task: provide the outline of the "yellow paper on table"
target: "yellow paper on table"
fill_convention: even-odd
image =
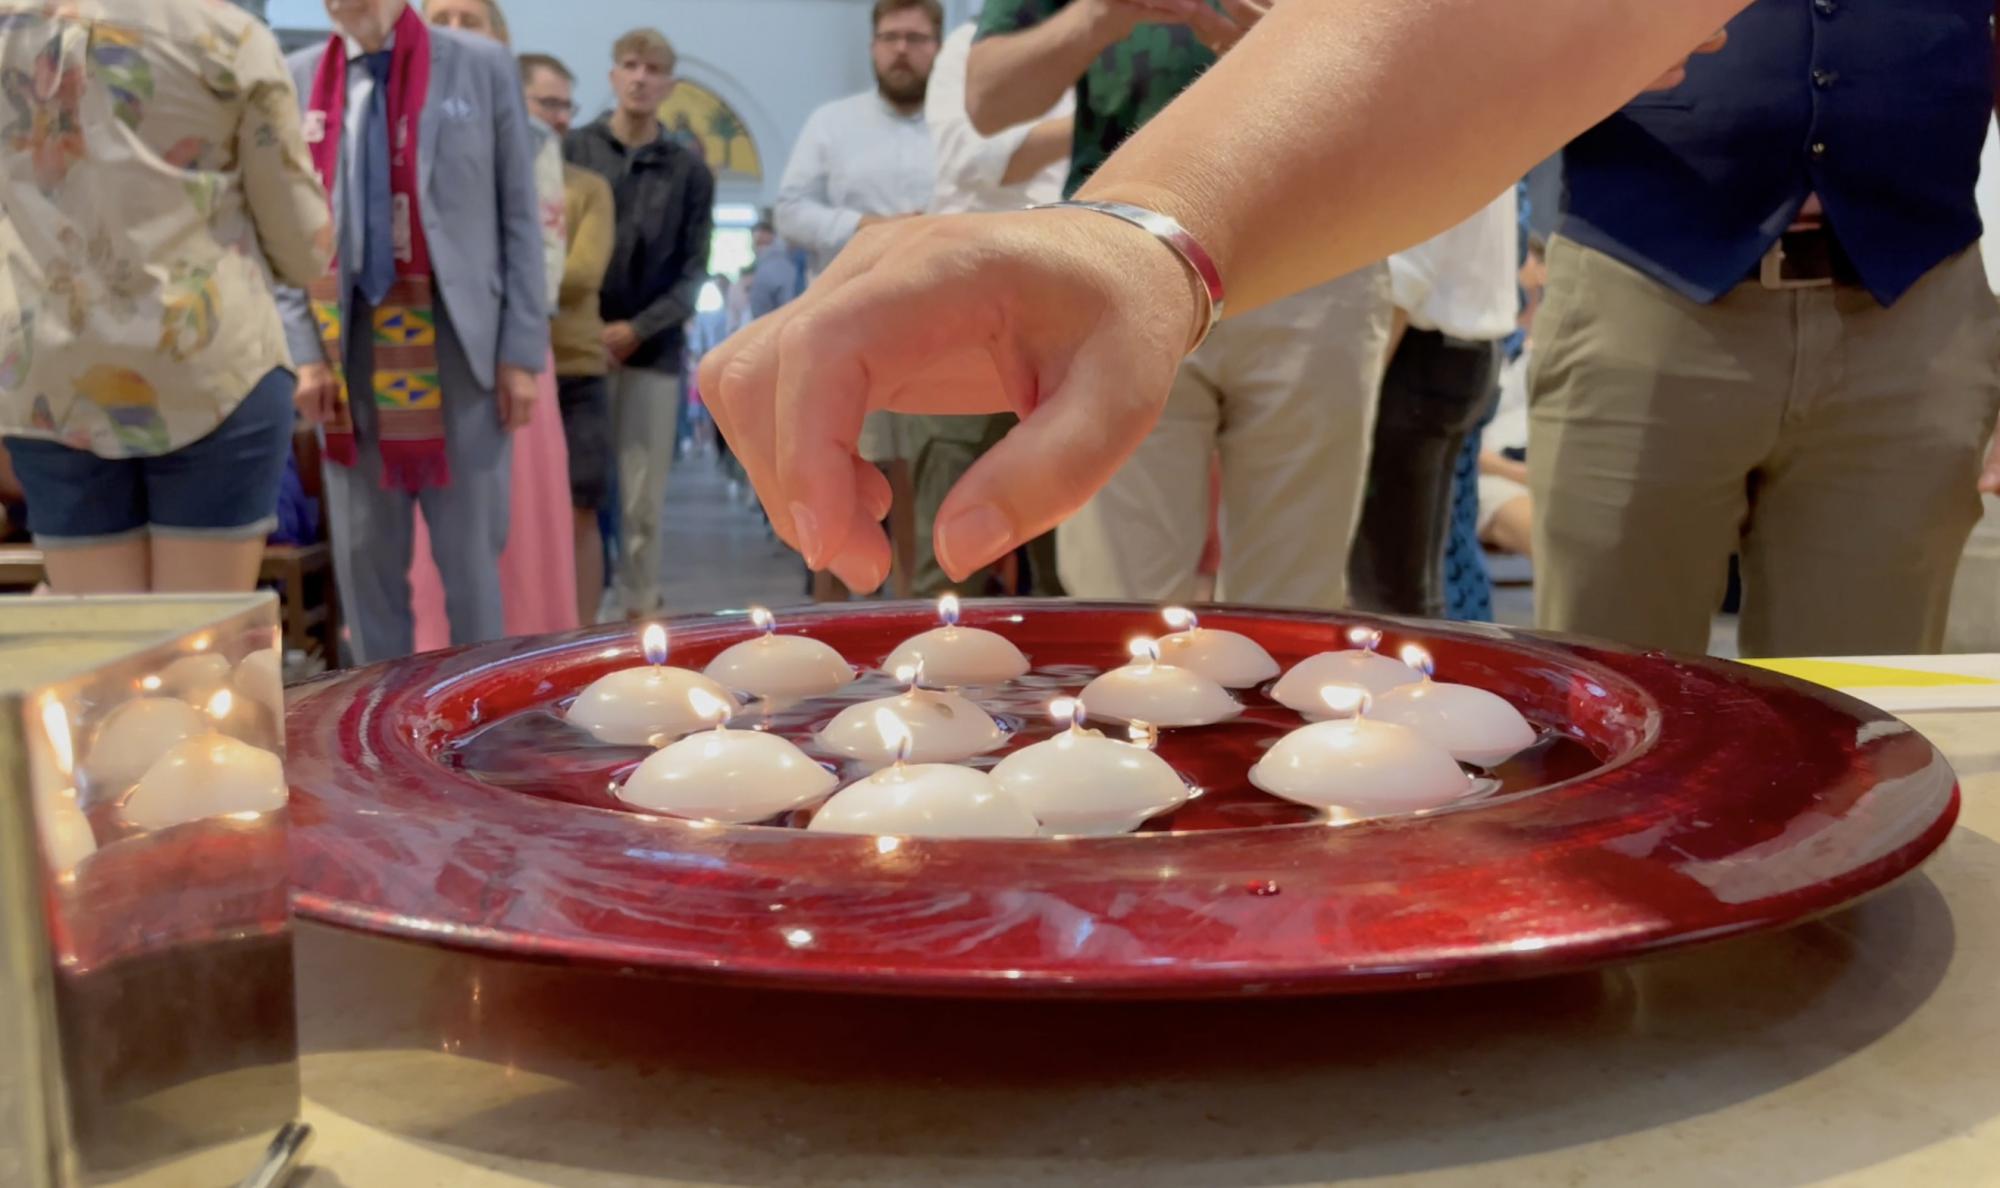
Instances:
[[[1833,688],[1938,688],[1959,686],[2000,685],[2000,681],[1961,673],[1924,671],[1845,661],[1806,659],[1747,660],[1751,665]]]
[[[1961,709],[2000,709],[2000,680],[1985,673],[2000,673],[1994,657],[1955,657],[1889,658],[1874,660],[1784,659],[1745,661],[1757,667],[1845,692],[1892,712]]]

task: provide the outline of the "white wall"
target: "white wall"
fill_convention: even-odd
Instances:
[[[762,191],[720,193],[719,201],[770,203],[795,139],[809,113],[822,102],[867,88],[872,82],[868,56],[870,0],[502,0],[517,50],[549,52],[564,60],[578,76],[578,103],[587,117],[609,106],[609,47],[621,33],[644,24],[658,27],[676,44],[682,75],[712,89],[736,108],[753,135],[765,168]],[[322,0],[269,0],[269,20],[279,27],[326,27]],[[945,0],[948,15],[959,20],[971,9],[971,0]]]

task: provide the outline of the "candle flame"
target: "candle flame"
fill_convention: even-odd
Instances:
[[[884,707],[875,712],[875,724],[885,749],[892,751],[898,766],[907,762],[913,752],[914,744],[913,735],[907,723],[890,709]]]
[[[938,608],[938,615],[941,622],[948,627],[954,627],[959,624],[961,613],[961,603],[959,597],[954,593],[947,593],[939,599]]]
[[[749,609],[749,618],[755,628],[766,635],[773,634],[775,627],[775,618],[771,611],[761,606],[756,606]]]
[[[899,666],[893,674],[897,682],[907,686],[910,692],[915,692],[921,685],[924,672],[923,660],[919,657],[915,662]]]
[[[1128,737],[1133,744],[1148,750],[1156,749],[1159,739],[1159,728],[1150,722],[1134,719],[1128,725]]]
[[[1415,644],[1409,644],[1400,649],[1399,657],[1403,663],[1428,678],[1434,675],[1435,665],[1433,657],[1425,648]]]
[[[205,652],[214,642],[209,634],[205,633],[195,637],[190,645],[194,652]]]
[[[1170,628],[1177,632],[1197,630],[1199,626],[1199,620],[1196,614],[1187,608],[1177,606],[1167,608],[1162,611],[1162,617]]]
[[[1321,691],[1321,699],[1337,718],[1364,718],[1373,700],[1363,687],[1341,684],[1325,686]]]
[[[158,674],[150,674],[142,678],[139,683],[141,690],[148,692],[157,692],[163,685],[163,679]]]
[[[1086,719],[1086,710],[1080,698],[1062,697],[1052,701],[1050,707],[1050,715],[1059,725],[1066,725],[1072,729],[1080,729]]]
[[[875,844],[878,854],[887,855],[895,853],[901,847],[901,839],[893,836],[877,836]]]
[[[1347,637],[1352,647],[1373,652],[1379,648],[1383,639],[1383,631],[1362,627],[1356,627],[1348,630]]]
[[[733,710],[729,703],[705,689],[698,687],[691,687],[688,691],[689,702],[697,716],[703,720],[715,724],[719,730],[728,723],[733,715]]]
[[[62,703],[53,694],[42,698],[41,713],[43,730],[54,756],[56,767],[66,781],[74,772],[74,748],[68,715]]]
[[[1161,655],[1157,641],[1149,637],[1140,637],[1132,640],[1128,645],[1128,652],[1133,661],[1143,661],[1149,665],[1158,663]]]
[[[648,664],[660,667],[666,663],[668,652],[668,633],[663,625],[655,623],[645,627],[642,633],[642,652]]]
[[[233,709],[233,696],[229,689],[218,689],[204,707],[209,716],[219,722],[227,719]]]

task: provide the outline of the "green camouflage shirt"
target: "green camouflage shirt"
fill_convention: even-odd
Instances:
[[[1217,59],[1185,26],[1153,24],[1139,26],[1131,36],[1105,50],[1077,83],[1077,108],[1071,168],[1065,193],[1073,194],[1131,134],[1161,111]],[[1015,33],[1041,23],[1066,6],[1071,0],[987,0],[979,25],[979,37]]]

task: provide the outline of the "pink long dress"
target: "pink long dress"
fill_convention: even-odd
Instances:
[[[574,543],[566,441],[557,398],[553,354],[538,379],[539,391],[530,424],[513,437],[509,542],[500,562],[506,632],[511,636],[542,634],[578,627],[574,575]],[[560,139],[537,123],[539,145],[535,165],[548,292],[559,292],[566,253],[566,207]],[[431,558],[427,528],[419,510],[416,519],[411,575],[415,648],[421,652],[450,646],[450,634],[441,579]]]
[[[574,544],[566,444],[556,395],[553,364],[537,379],[541,389],[530,424],[514,435],[509,542],[500,562],[506,629],[510,636],[541,634],[578,627],[574,578]],[[410,571],[416,648],[419,652],[445,648],[451,643],[441,578],[431,557],[427,527],[419,509],[416,518],[412,564]]]

